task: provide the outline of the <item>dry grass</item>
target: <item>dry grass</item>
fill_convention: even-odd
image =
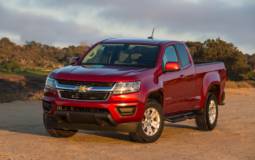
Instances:
[[[227,81],[226,84],[226,88],[236,89],[241,88],[254,88],[255,86],[255,81]]]

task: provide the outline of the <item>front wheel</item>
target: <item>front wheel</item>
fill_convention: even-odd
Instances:
[[[131,140],[142,143],[147,143],[154,142],[160,137],[163,130],[164,124],[164,122],[162,114],[162,106],[157,101],[153,100],[150,100],[146,103],[145,108],[144,115],[142,121],[140,122],[139,123],[137,127],[136,132],[132,133],[130,133],[130,136]]]
[[[218,116],[218,104],[216,96],[213,94],[209,93],[208,96],[204,109],[202,109],[200,113],[196,116],[196,123],[198,127],[200,130],[204,130],[209,131],[207,130],[212,130],[216,127]]]
[[[43,120],[45,129],[46,129],[50,136],[57,137],[70,137],[74,135],[78,132],[78,130],[74,130],[60,129],[56,129],[53,125],[57,123],[55,118],[50,116],[46,113],[44,113],[43,116]]]

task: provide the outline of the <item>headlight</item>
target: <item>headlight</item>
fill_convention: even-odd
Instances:
[[[140,89],[140,81],[135,81],[137,82],[120,82],[116,83],[113,91],[113,94],[125,94],[129,93],[138,92]]]
[[[45,85],[46,88],[54,88],[52,89],[56,88],[56,80],[52,78],[48,77],[47,77]]]

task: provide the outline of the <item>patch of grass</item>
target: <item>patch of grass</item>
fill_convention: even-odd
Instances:
[[[21,69],[23,70],[10,71],[0,70],[1,76],[2,74],[7,76],[8,75],[19,75],[33,77],[44,77],[48,75],[49,73],[49,71],[47,71],[39,69]]]
[[[39,70],[30,69],[26,69],[26,70],[19,72],[16,73],[19,74],[26,76],[40,77],[44,77],[48,75],[49,73],[49,71]]]
[[[17,72],[21,70],[21,67],[14,61],[11,61],[7,62],[1,62],[0,65],[0,69],[1,71],[10,72]]]

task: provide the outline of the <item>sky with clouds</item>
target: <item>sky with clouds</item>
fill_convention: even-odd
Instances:
[[[0,0],[0,37],[8,37],[12,40],[18,43],[22,43],[33,40],[47,44],[59,46],[76,45],[82,42],[85,42],[90,44],[105,38],[114,37],[132,37],[145,38],[150,34],[153,27],[156,27],[155,37],[159,39],[202,41],[209,38],[221,38],[233,43],[246,53],[255,53],[255,0],[132,0],[36,0]]]

